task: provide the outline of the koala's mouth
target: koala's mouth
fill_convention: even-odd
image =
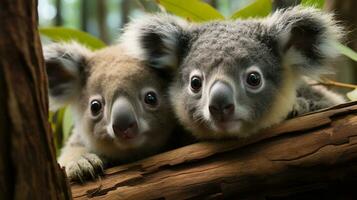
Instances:
[[[124,131],[118,136],[122,139],[127,140],[132,140],[134,139],[139,135],[138,132],[129,130],[125,131]]]
[[[114,126],[109,126],[107,129],[107,134],[110,138],[111,140],[116,141],[120,143],[135,143],[137,140],[141,140],[143,134],[140,128],[135,124],[132,127],[124,129],[117,128]]]
[[[232,119],[230,120],[213,120],[211,124],[211,127],[214,131],[219,132],[228,132],[226,133],[236,132],[240,131],[243,123],[243,121],[239,119]]]
[[[145,134],[136,132],[124,132],[126,133],[122,133],[114,138],[112,138],[112,141],[122,148],[127,148],[131,149],[132,148],[136,148],[143,145],[145,143],[146,139],[146,138]]]

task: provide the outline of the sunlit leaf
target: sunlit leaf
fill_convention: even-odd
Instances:
[[[49,119],[54,137],[54,142],[56,149],[56,155],[60,154],[59,153],[59,151],[63,145],[63,133],[62,126],[64,114],[64,109],[59,109],[58,111],[54,112],[50,112]]]
[[[352,91],[347,93],[347,97],[352,101],[357,101],[357,88]]]
[[[69,108],[67,107],[64,112],[63,122],[62,126],[63,134],[63,140],[66,141],[70,135],[73,128],[74,123],[73,121],[73,117],[71,112]]]
[[[99,49],[105,47],[106,45],[104,42],[97,38],[85,32],[74,29],[59,27],[49,27],[47,28],[40,28],[39,30],[41,34],[49,38],[54,41],[58,42],[59,41],[76,41],[94,50],[95,49]]]
[[[218,12],[218,11],[208,4],[199,0],[156,0],[156,2],[165,8],[165,10],[171,13],[182,17],[191,21],[200,22],[201,22],[220,19],[224,19],[224,16]]]
[[[335,46],[340,53],[357,62],[357,52],[356,52],[348,47],[343,45],[340,43],[335,43]]]
[[[259,17],[264,17],[270,14],[272,10],[272,5],[271,0],[256,0],[256,1],[249,5],[241,9],[234,13],[231,17],[233,19],[240,18]]]
[[[302,0],[301,3],[301,5],[306,6],[312,6],[310,7],[321,8],[319,9],[323,8],[325,1],[323,0]]]

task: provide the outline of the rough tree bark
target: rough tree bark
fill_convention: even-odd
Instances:
[[[352,102],[315,113],[289,120],[281,124],[268,129],[248,139],[243,139],[235,141],[211,142],[201,142],[167,152],[133,163],[112,168],[105,171],[105,176],[100,180],[80,185],[73,183],[72,190],[74,199],[100,198],[107,199],[220,199],[224,198],[273,199],[304,199],[308,198],[323,199],[356,199],[357,193],[353,188],[357,182],[357,102]]]
[[[70,191],[64,173],[60,168],[56,161],[53,142],[48,121],[47,85],[40,41],[37,29],[37,0],[0,0],[0,92],[0,194],[0,199],[70,199]]]

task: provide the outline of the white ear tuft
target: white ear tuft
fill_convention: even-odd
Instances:
[[[332,14],[326,13],[313,8],[304,8],[300,6],[293,7],[283,10],[279,10],[262,22],[268,26],[270,32],[276,35],[279,46],[283,55],[285,64],[296,67],[302,72],[306,74],[320,74],[329,71],[327,64],[331,59],[336,58],[340,54],[336,48],[335,45],[342,37],[343,30],[334,19]]]
[[[161,69],[170,68],[176,68],[178,63],[178,49],[180,45],[180,41],[188,27],[190,26],[189,23],[178,17],[162,13],[161,14],[151,15],[147,15],[139,19],[137,19],[131,22],[125,27],[124,32],[120,39],[120,42],[124,48],[127,54],[143,61],[147,62],[150,66]]]
[[[86,64],[86,60],[91,53],[88,49],[81,45],[75,42],[68,43],[53,43],[49,45],[44,46],[43,50],[44,54],[45,61],[49,87],[49,92],[50,110],[56,110],[61,107],[72,102],[79,93],[82,87],[85,76],[85,72],[84,68]]]

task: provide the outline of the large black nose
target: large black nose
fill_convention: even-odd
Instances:
[[[134,138],[138,133],[138,129],[137,122],[134,111],[130,102],[125,99],[119,99],[114,102],[114,103],[112,107],[112,127],[114,132],[117,137],[121,137],[127,139]]]
[[[224,119],[232,115],[234,112],[235,107],[234,106],[234,97],[232,88],[227,84],[223,82],[219,81],[213,84],[210,90],[209,97],[209,111],[214,118],[219,119]]]

